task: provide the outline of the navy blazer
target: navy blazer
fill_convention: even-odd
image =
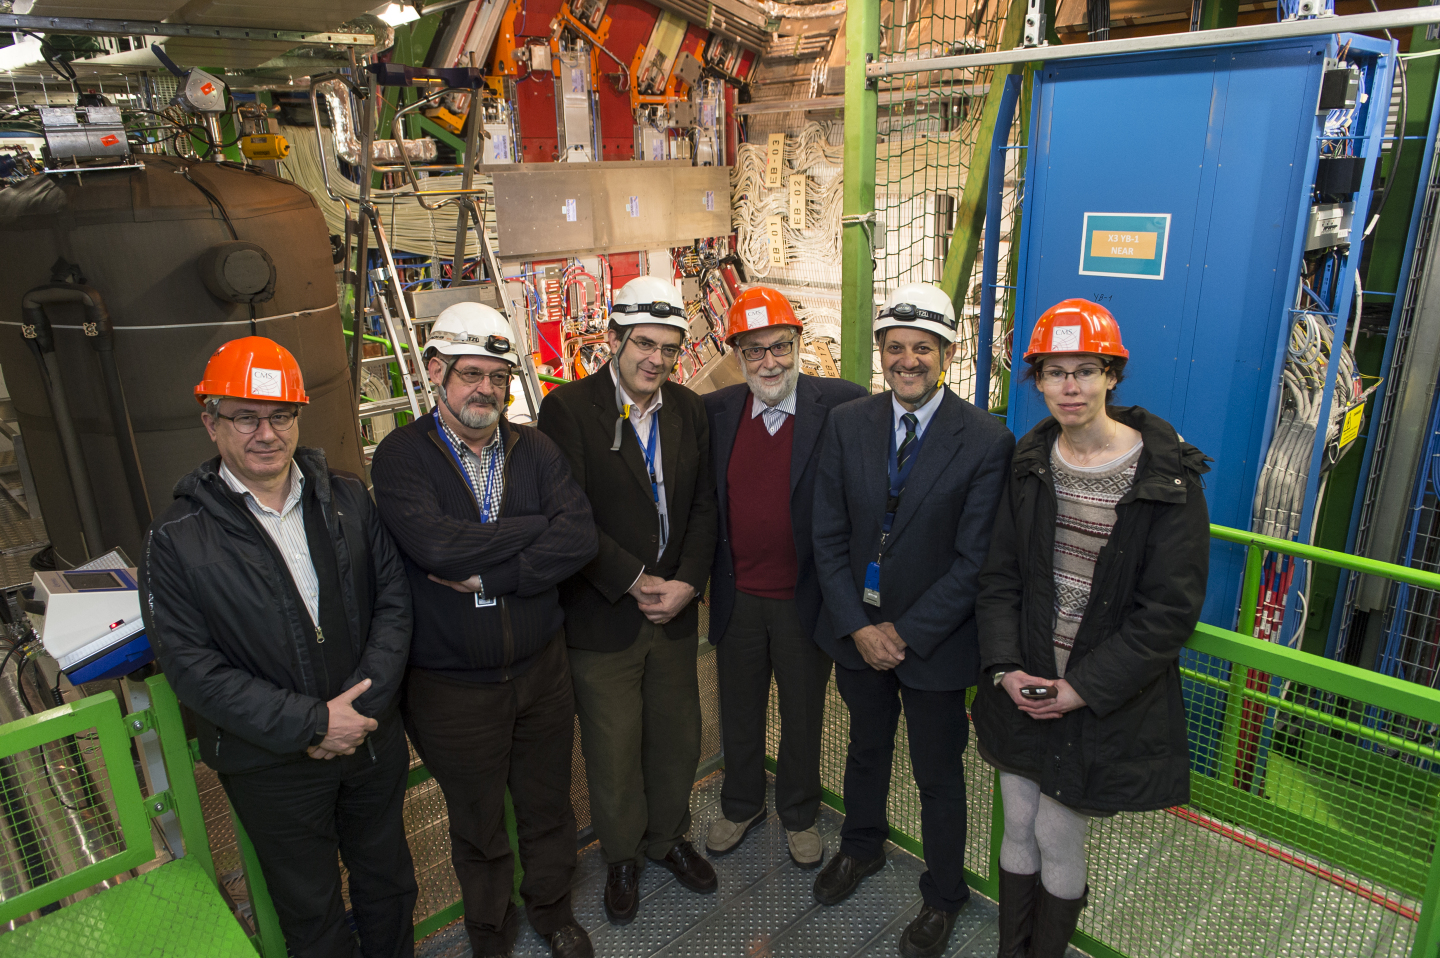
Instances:
[[[812,555],[812,506],[819,448],[828,414],[834,407],[866,395],[864,388],[848,380],[800,375],[796,390],[796,405],[790,474],[792,523],[798,567],[795,599],[803,628],[814,636],[822,601]],[[735,591],[733,554],[729,537],[728,492],[729,459],[743,417],[750,415],[752,395],[748,384],[739,383],[705,395],[719,512],[718,539],[710,580],[709,641],[717,645],[724,635],[734,606]]]
[[[902,683],[917,690],[956,690],[974,685],[980,669],[974,603],[1000,496],[1007,475],[1015,440],[1002,422],[946,389],[924,435],[924,441],[905,487],[881,565],[881,607],[862,603],[865,569],[878,554],[888,489],[888,455],[894,416],[890,391],[841,406],[830,415],[819,463],[814,502],[814,556],[827,616],[817,633],[817,643],[842,667],[869,669],[850,635],[864,625],[892,622],[908,650],[895,672]]]

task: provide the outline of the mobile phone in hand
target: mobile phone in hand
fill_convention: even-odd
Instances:
[[[1025,686],[1020,689],[1020,694],[1025,698],[1035,700],[1042,700],[1054,698],[1058,696],[1058,686]]]

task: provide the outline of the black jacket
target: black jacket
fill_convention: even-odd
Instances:
[[[998,501],[1014,445],[1013,437],[1000,421],[945,388],[927,430],[901,499],[880,567],[881,607],[862,603],[866,567],[878,555],[888,495],[889,446],[894,420],[890,391],[841,405],[830,414],[814,490],[814,559],[826,606],[815,640],[840,666],[854,670],[869,669],[850,635],[864,625],[890,621],[908,646],[905,658],[893,671],[900,682],[911,688],[935,691],[961,690],[974,684],[979,666],[974,615],[978,575],[985,558]]]
[[[556,586],[594,557],[597,545],[589,504],[571,477],[565,457],[550,439],[532,427],[499,421],[504,450],[503,489],[498,520],[481,524],[475,496],[443,443],[432,414],[388,434],[374,453],[371,472],[378,512],[400,548],[415,601],[415,624],[410,663],[418,668],[446,671],[468,681],[505,681],[525,671],[565,621]],[[497,598],[495,606],[476,608],[474,597],[429,580],[428,573],[457,582],[479,573],[488,598]]]
[[[151,524],[139,573],[148,638],[179,699],[198,716],[201,759],[221,773],[238,773],[307,758],[304,750],[328,729],[328,709],[320,696],[313,660],[314,625],[294,588],[288,568],[272,540],[254,519],[244,501],[220,476],[218,456],[178,481],[174,502]],[[320,504],[331,539],[357,668],[341,685],[344,690],[369,677],[373,686],[353,703],[356,710],[384,723],[400,721],[394,707],[409,651],[411,627],[410,594],[399,555],[376,514],[368,492],[357,477],[328,470],[322,450],[301,448],[294,459]]]
[[[716,508],[707,419],[702,398],[684,386],[667,382],[662,385],[663,404],[657,415],[670,534],[664,554],[657,558],[659,526],[642,450],[633,428],[623,428],[620,451],[611,452],[618,415],[615,384],[608,364],[589,377],[557,387],[541,403],[538,426],[566,453],[575,479],[591,503],[600,546],[596,557],[559,587],[566,614],[566,638],[570,647],[596,651],[620,651],[632,645],[646,620],[628,591],[642,570],[663,579],[684,581],[696,589],[696,597],[663,628],[671,640],[694,636],[698,629],[698,605],[708,580],[716,540]]]
[[[1090,598],[1064,676],[1088,705],[1054,720],[1035,720],[1024,714],[988,676],[980,683],[972,712],[981,752],[996,765],[1038,781],[1044,793],[1068,806],[1097,811],[1141,811],[1188,802],[1190,777],[1185,711],[1177,658],[1197,623],[1205,594],[1210,546],[1208,512],[1200,476],[1209,470],[1202,452],[1179,437],[1171,425],[1139,407],[1110,407],[1110,416],[1140,431],[1144,444],[1132,490],[1117,503],[1115,527],[1095,566]],[[1056,678],[1054,647],[1053,551],[1057,508],[1049,457],[1060,427],[1049,417],[1029,432],[1017,447],[981,581],[978,611],[982,662],[985,671],[1016,666],[1037,677]]]
[[[802,627],[813,637],[823,603],[813,559],[812,528],[813,497],[822,436],[830,409],[866,395],[864,388],[847,380],[800,375],[797,385],[790,471],[792,529],[798,565],[795,600]],[[729,531],[728,473],[731,455],[742,419],[751,415],[752,394],[748,385],[742,382],[703,396],[709,423],[718,510],[718,541],[710,579],[709,642],[717,645],[724,636],[735,601],[734,563]]]

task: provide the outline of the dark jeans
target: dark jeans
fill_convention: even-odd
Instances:
[[[768,706],[772,669],[778,692],[781,729],[775,789],[777,812],[785,829],[795,832],[814,826],[821,798],[819,766],[825,697],[832,662],[803,629],[794,600],[760,598],[737,591],[732,616],[716,652],[725,772],[721,798],[723,815],[731,821],[742,822],[761,812],[765,799],[765,753]]]
[[[569,649],[586,768],[593,825],[607,864],[663,858],[691,827],[689,802],[699,759],[701,726],[697,670],[698,635],[669,640],[662,627],[646,622],[633,645],[617,653]]]
[[[308,759],[254,772],[218,776],[234,809],[254,845],[291,957],[298,958],[409,958],[414,954],[412,917],[417,895],[413,864],[405,835],[402,814],[410,756],[400,724],[391,718],[351,755],[327,760]],[[337,851],[349,872],[348,889],[360,942],[357,947],[345,916]]]
[[[925,904],[947,912],[960,908],[970,895],[963,873],[966,830],[966,789],[962,759],[969,733],[964,690],[926,691],[903,686],[892,670],[852,670],[836,665],[837,687],[850,712],[850,737],[844,783],[845,818],[841,829],[841,852],[868,862],[883,852],[889,829],[886,813],[896,733],[902,704],[906,715],[912,769],[921,798],[921,826],[927,869],[919,883]]]
[[[448,809],[452,859],[464,901],[466,927],[475,956],[508,953],[518,930],[510,899],[514,874],[513,856],[505,825],[505,793],[508,786],[513,802],[523,876],[520,891],[531,926],[543,937],[574,921],[570,900],[570,887],[576,862],[576,826],[570,796],[574,719],[572,688],[563,636],[557,636],[523,674],[509,682],[471,683],[447,678],[443,673],[411,668],[402,707],[412,742],[444,792]]]

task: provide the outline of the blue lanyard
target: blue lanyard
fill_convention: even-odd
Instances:
[[[437,430],[460,472],[462,478],[470,489],[473,496],[479,496],[471,481],[470,475],[451,439],[440,415],[439,409],[437,406],[433,413],[436,419]],[[493,493],[497,472],[498,456],[491,454],[487,470],[483,500],[479,502],[480,522],[485,523],[490,522],[489,506]]]
[[[917,435],[911,445],[907,461],[903,469],[899,467],[894,425],[893,420],[889,432],[889,447],[887,464],[889,484],[889,498],[883,522],[883,534],[889,536],[895,515],[898,510],[899,499],[910,474],[919,457],[925,434],[920,432],[917,425]]]
[[[658,411],[652,411],[651,416],[648,447],[640,438],[638,428],[636,428],[632,419],[631,424],[636,434],[637,442],[641,445],[650,479],[652,490],[653,501],[658,505],[659,501],[658,492],[658,486],[654,464],[657,445]]]

